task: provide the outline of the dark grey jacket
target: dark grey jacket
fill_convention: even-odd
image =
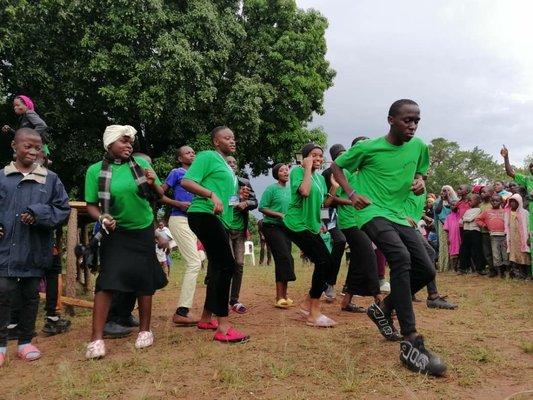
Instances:
[[[15,168],[14,162],[0,170],[0,223],[4,230],[4,234],[0,241],[0,277],[39,277],[43,275],[43,269],[50,267],[52,260],[53,229],[60,224],[69,216],[70,210],[67,194],[62,183],[56,174],[38,165],[29,175],[25,176]],[[21,214],[29,210],[33,215],[36,221],[35,225],[25,225],[20,220]]]
[[[244,232],[246,232],[248,228],[249,218],[249,211],[258,208],[258,201],[249,179],[242,177],[238,177],[238,187],[246,186],[250,189],[249,196],[247,202],[248,206],[245,210],[241,211],[244,215]]]
[[[31,128],[37,131],[42,138],[43,142],[47,141],[48,126],[46,124],[35,111],[27,110],[25,114],[20,117],[20,121],[19,128]],[[14,134],[15,130],[11,128],[11,133]]]

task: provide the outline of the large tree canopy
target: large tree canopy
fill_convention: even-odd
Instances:
[[[17,126],[9,101],[17,92],[32,96],[37,104],[37,110],[52,128],[51,141],[54,167],[76,196],[82,183],[85,167],[102,157],[101,135],[106,125],[113,123],[134,125],[140,132],[143,150],[168,160],[178,146],[188,143],[200,150],[209,146],[208,132],[216,125],[228,125],[236,132],[240,162],[249,164],[255,174],[264,171],[271,161],[289,160],[296,149],[310,139],[324,143],[326,137],[320,129],[308,130],[306,124],[314,113],[322,113],[323,94],[332,84],[334,73],[325,59],[326,45],[324,36],[328,21],[317,12],[299,10],[293,0],[198,0],[194,1],[176,0],[2,0],[0,11],[0,98],[6,101],[0,109],[0,124],[7,123]]]

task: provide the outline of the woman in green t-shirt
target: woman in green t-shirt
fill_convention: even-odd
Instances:
[[[321,313],[320,298],[326,287],[326,280],[331,267],[330,253],[319,234],[322,223],[321,219],[322,206],[328,207],[330,202],[329,197],[324,205],[324,201],[327,191],[324,177],[317,172],[323,162],[323,151],[317,144],[309,143],[302,148],[303,161],[301,166],[293,168],[290,174],[290,180],[291,198],[288,210],[283,219],[286,230],[289,237],[315,265],[310,291],[306,299],[301,305],[301,311],[306,317],[308,326],[331,327],[337,324],[333,320]],[[328,210],[324,208],[326,214]]]
[[[153,335],[150,329],[152,298],[155,291],[165,286],[167,279],[157,260],[155,250],[154,219],[150,201],[159,198],[162,193],[159,180],[147,161],[141,158],[133,158],[132,154],[136,131],[132,126],[111,125],[107,127],[103,136],[104,147],[107,151],[104,160],[90,166],[87,170],[85,184],[85,197],[89,215],[102,225],[102,237],[100,245],[100,270],[96,281],[93,314],[93,321],[91,341],[87,348],[86,358],[102,358],[105,354],[103,331],[112,298],[114,292],[136,293],[138,299],[140,323],[139,334],[135,344],[136,349],[153,345]]]
[[[283,226],[283,218],[288,209],[290,198],[290,189],[287,183],[289,179],[289,166],[282,163],[278,163],[272,169],[272,176],[278,181],[268,186],[262,196],[259,205],[259,211],[264,214],[262,229],[266,242],[272,253],[275,264],[276,300],[275,306],[279,308],[287,308],[293,305],[293,301],[288,296],[287,292],[288,286],[288,282],[296,280],[294,269],[294,261],[292,255],[292,243]]]
[[[216,151],[203,151],[197,154],[195,159],[183,178],[181,184],[184,189],[195,195],[187,211],[189,226],[204,246],[209,262],[209,276],[203,312],[197,328],[215,330],[214,340],[222,342],[243,342],[248,340],[249,336],[232,328],[228,320],[228,309],[230,285],[236,264],[230,245],[227,230],[233,219],[233,206],[239,203],[238,190],[238,179],[233,171],[226,161],[226,157],[235,152],[235,141],[233,132],[224,125],[213,129],[210,135]],[[217,320],[212,319],[213,314],[217,316]]]

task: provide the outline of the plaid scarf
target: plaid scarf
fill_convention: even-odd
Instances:
[[[104,214],[110,214],[111,198],[110,188],[112,176],[112,171],[111,164],[123,164],[127,162],[129,165],[136,184],[137,184],[139,191],[139,196],[145,199],[151,203],[157,200],[159,196],[154,192],[147,182],[143,169],[137,164],[133,157],[131,157],[127,160],[114,159],[109,153],[106,153],[103,160],[98,180],[98,195],[101,209]]]

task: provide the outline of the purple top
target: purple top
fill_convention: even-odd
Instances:
[[[194,196],[193,194],[185,190],[181,185],[181,181],[187,170],[182,167],[178,168],[172,169],[165,181],[165,182],[173,191],[173,199],[176,201],[187,202],[191,202]],[[187,216],[187,213],[178,208],[173,207],[172,209],[171,216]]]

